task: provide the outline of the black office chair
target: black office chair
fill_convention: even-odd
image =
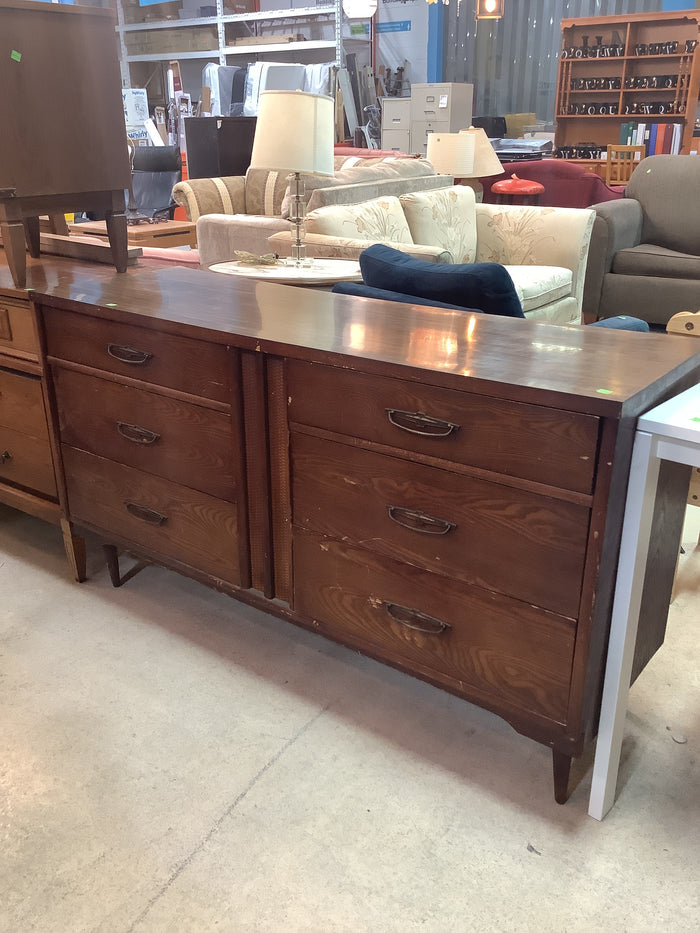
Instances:
[[[173,186],[182,179],[182,164],[179,146],[136,146],[131,149],[132,173],[126,213],[128,223],[154,222],[173,219],[176,203],[172,197]]]

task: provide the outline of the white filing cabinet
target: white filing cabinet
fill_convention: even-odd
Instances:
[[[427,135],[432,132],[453,133],[470,126],[472,118],[473,84],[463,83],[428,83],[412,85],[410,103],[410,142],[411,152],[425,155],[427,150]]]
[[[410,153],[411,97],[386,97],[381,100],[382,122],[382,148]]]

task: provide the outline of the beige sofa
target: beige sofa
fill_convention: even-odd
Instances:
[[[595,213],[586,209],[510,206],[476,203],[473,190],[465,185],[375,199],[361,204],[324,207],[310,212],[306,219],[307,252],[318,257],[355,258],[371,243],[380,242],[438,262],[496,262],[505,266],[512,278],[526,316],[531,319],[559,324],[578,324],[582,322],[581,308],[588,250]],[[277,233],[269,238],[270,248],[284,256],[290,255],[291,238],[289,233]]]
[[[180,182],[173,187],[173,199],[185,209],[189,220],[197,223],[197,235],[201,262],[204,266],[234,258],[235,250],[241,249],[260,254],[268,251],[268,237],[276,232],[292,230],[293,225],[289,218],[290,194],[290,176],[285,172],[249,169],[245,176],[197,179]],[[355,203],[388,194],[395,195],[410,191],[444,187],[453,184],[452,176],[437,175],[431,163],[424,159],[388,157],[360,159],[356,157],[336,156],[334,160],[334,175],[330,177],[305,175],[305,201],[309,210],[332,204]]]

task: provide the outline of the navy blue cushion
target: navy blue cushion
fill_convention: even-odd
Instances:
[[[649,325],[646,321],[625,315],[621,315],[603,319],[594,322],[589,326],[595,326],[614,329],[619,329],[644,332],[649,332]]]
[[[438,301],[464,308],[477,309],[486,313],[521,318],[525,317],[513,282],[505,268],[496,263],[450,264],[434,263],[413,257],[403,252],[382,244],[374,244],[360,253],[359,262],[365,285],[414,297],[427,299],[432,303]]]
[[[466,309],[459,305],[455,305],[430,299],[422,298],[384,289],[376,288],[360,283],[350,282],[340,282],[333,286],[332,291],[341,294],[414,304],[430,306],[473,313],[480,313],[474,309]]]

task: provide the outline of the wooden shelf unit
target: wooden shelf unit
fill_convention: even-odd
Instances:
[[[621,123],[630,121],[653,123],[679,123],[683,126],[680,153],[687,154],[698,145],[693,140],[696,107],[700,91],[700,10],[568,19],[562,19],[562,49],[559,61],[555,110],[556,129],[555,142],[557,147],[591,144],[601,148],[619,141]],[[616,32],[623,45],[623,54],[598,57],[585,53],[586,42],[589,49],[596,47],[598,35],[602,38],[603,47],[612,45]],[[649,45],[678,43],[673,53],[648,54]],[[615,113],[571,112],[585,104],[587,108],[614,107]],[[615,86],[578,87],[585,81],[600,85],[602,78]],[[637,54],[636,47],[646,45],[647,54]],[[648,86],[636,87],[634,83],[648,81]],[[655,112],[640,109],[651,104]],[[686,49],[686,42],[696,43],[692,48]],[[661,104],[665,112],[658,112],[657,104]]]

